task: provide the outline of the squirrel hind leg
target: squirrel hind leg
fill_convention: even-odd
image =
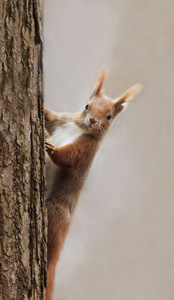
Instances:
[[[47,259],[47,281],[46,296],[46,300],[51,300],[51,298],[54,282],[55,271],[57,262],[59,259],[60,252],[61,248],[61,245],[58,244],[58,237],[56,237],[56,234],[55,234],[53,239],[49,242],[49,238],[48,236]]]
[[[60,203],[56,205],[55,203],[54,205],[55,198],[51,198],[47,201],[48,223],[48,230],[47,251],[47,263],[48,275],[46,293],[46,300],[51,300],[51,297],[54,281],[55,270],[57,262],[59,259],[60,254],[70,223],[70,216],[69,211],[67,207]],[[62,202],[64,200],[60,198],[56,200]]]
[[[48,278],[46,292],[46,300],[51,300],[52,290],[53,290],[54,278],[55,273],[56,261],[55,263],[50,265],[48,271]]]

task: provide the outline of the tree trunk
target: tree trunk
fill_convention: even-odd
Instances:
[[[42,70],[42,7],[41,0],[1,0],[0,7],[0,45],[1,49],[0,84],[0,156],[0,167],[1,227],[1,235],[2,267],[1,272],[2,290],[0,291],[3,300],[8,299],[44,299],[46,282],[46,212],[44,204],[45,177],[44,174],[44,138],[43,115]]]

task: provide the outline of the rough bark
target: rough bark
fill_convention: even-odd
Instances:
[[[44,145],[42,75],[42,5],[41,0],[1,0],[0,5],[0,43],[1,49],[0,82],[0,180],[1,214],[0,218],[1,222],[1,250],[2,256],[1,281],[2,287],[0,292],[3,300],[10,299],[44,299],[46,282],[46,213],[44,205],[44,191],[45,187],[44,164]]]

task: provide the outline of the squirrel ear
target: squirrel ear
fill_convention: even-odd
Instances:
[[[124,104],[127,104],[125,103],[133,99],[142,89],[142,85],[138,83],[136,84],[129,89],[120,97],[115,101],[115,107],[117,107],[121,105],[124,106]]]
[[[90,98],[100,96],[104,95],[103,94],[102,88],[106,77],[106,72],[104,69],[100,71],[98,75],[96,84]]]

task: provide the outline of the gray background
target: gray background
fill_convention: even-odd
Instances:
[[[169,0],[164,1],[150,0],[87,1],[47,0],[44,4],[44,70],[45,98],[46,106],[60,112],[75,112],[84,107],[92,90],[98,70],[105,65],[109,72],[105,86],[106,94],[114,98],[136,82],[142,83],[144,88],[140,95],[131,103],[125,113],[117,119],[101,147],[93,165],[82,194],[57,268],[53,300],[174,300],[174,180],[174,143],[173,139],[174,127],[174,84],[174,2]]]

